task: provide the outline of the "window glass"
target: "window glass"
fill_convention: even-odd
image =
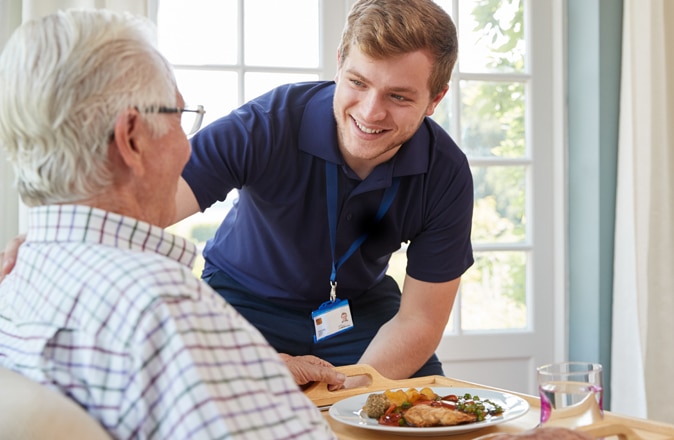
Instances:
[[[482,167],[473,167],[475,202],[473,221],[472,240],[474,244],[478,245],[486,243],[523,243],[526,238],[526,166],[484,166]]]
[[[238,73],[229,71],[219,71],[188,69],[175,69],[176,80],[186,103],[190,105],[203,105],[206,111],[202,127],[228,113],[238,106]]]
[[[237,28],[237,16],[238,4],[237,0],[160,0],[158,4],[157,18],[158,26],[158,47],[172,64],[236,64],[238,42],[240,37]]]
[[[244,56],[245,64],[253,66],[298,67],[319,67],[319,27],[318,0],[246,0],[244,7]]]
[[[289,83],[309,81],[315,81],[319,79],[317,74],[285,73],[250,72],[245,75],[245,100],[247,101],[267,92],[277,86]]]
[[[494,156],[512,158],[525,156],[525,126],[524,122],[525,104],[524,84],[520,82],[500,81],[474,81],[461,81],[460,85],[461,95],[461,137],[459,143],[465,152],[473,158]]]
[[[525,42],[523,36],[523,0],[487,0],[483,1],[462,1],[459,5],[458,23],[460,38],[460,47],[469,49],[459,51],[459,62],[461,70],[465,72],[523,72],[525,67]]]
[[[475,265],[466,273],[462,279],[460,310],[461,322],[461,329],[465,331],[502,329],[525,329],[527,325],[526,270],[527,253],[512,251],[475,252]]]

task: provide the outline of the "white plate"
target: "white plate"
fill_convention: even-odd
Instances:
[[[525,414],[530,409],[527,401],[517,396],[507,393],[482,389],[470,388],[440,387],[430,387],[435,393],[441,396],[452,394],[462,396],[467,393],[478,396],[482,400],[488,399],[500,405],[504,410],[503,415],[490,417],[484,421],[455,426],[437,427],[400,427],[381,425],[376,420],[365,415],[362,409],[370,393],[353,396],[342,400],[331,406],[329,410],[330,416],[337,421],[352,426],[399,435],[412,436],[429,436],[458,434],[476,430],[513,420]]]

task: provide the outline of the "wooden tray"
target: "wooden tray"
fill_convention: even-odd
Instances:
[[[345,398],[365,393],[380,391],[387,389],[431,386],[444,387],[481,388],[514,394],[527,400],[531,406],[530,414],[509,424],[499,425],[491,429],[491,433],[504,432],[512,433],[526,431],[536,426],[540,409],[540,401],[538,397],[441,376],[430,376],[400,380],[395,380],[384,377],[369,365],[360,364],[340,367],[336,369],[349,377],[356,376],[367,376],[368,385],[355,388],[330,391],[325,383],[314,383],[303,391],[319,408],[323,409]],[[578,429],[598,439],[615,440],[632,440],[649,439],[657,440],[674,439],[674,425],[613,414],[607,411],[602,422]],[[333,428],[340,439],[374,439],[378,440],[384,436],[350,427],[340,426],[324,413]],[[465,438],[476,438],[471,434],[467,434]],[[465,437],[460,435],[451,438],[462,439]]]
[[[614,437],[623,440],[641,440],[641,437],[636,434],[632,429],[622,424],[604,420],[604,421],[588,426],[576,428],[576,430],[584,432],[592,436],[597,439],[602,439]]]
[[[368,385],[349,389],[342,389],[335,391],[330,391],[325,383],[315,383],[309,386],[304,392],[318,407],[322,407],[331,405],[345,398],[369,392],[379,391],[394,388],[405,388],[429,386],[457,386],[452,380],[441,376],[430,376],[400,380],[389,379],[383,376],[372,367],[364,364],[337,367],[336,369],[344,374],[348,377],[359,376],[367,376],[369,383]],[[472,385],[463,381],[461,386],[469,386]],[[484,388],[486,387],[475,384],[474,387]]]

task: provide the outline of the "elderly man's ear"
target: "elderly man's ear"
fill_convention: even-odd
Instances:
[[[145,152],[142,148],[143,142],[148,137],[144,136],[146,128],[142,122],[139,112],[135,109],[128,109],[118,115],[115,122],[114,133],[114,137],[110,144],[110,148],[114,148],[119,158],[127,168],[135,174],[140,176],[144,174],[145,165],[143,160]]]

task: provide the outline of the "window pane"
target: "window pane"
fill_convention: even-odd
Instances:
[[[461,327],[463,331],[478,330],[521,329],[527,328],[526,273],[526,266],[527,254],[523,252],[475,252],[475,264],[462,276],[461,289]]]
[[[319,66],[319,25],[318,0],[247,0],[245,4],[244,17],[244,57],[246,65],[257,66],[300,67],[315,68]]]
[[[403,243],[400,249],[392,254],[387,272],[387,275],[391,276],[397,283],[401,290],[403,287],[406,274],[407,257],[406,259],[407,244]],[[454,331],[455,323],[455,311],[452,312],[445,330],[445,334],[457,333]]]
[[[459,4],[459,32],[460,38],[459,47],[471,49],[459,51],[459,60],[461,72],[523,72],[525,68],[524,64],[525,54],[523,14],[523,0],[462,0]]]
[[[317,74],[268,73],[250,72],[245,74],[245,100],[247,101],[259,96],[277,86],[289,83],[308,81],[315,81],[319,79]]]
[[[203,105],[206,111],[204,117],[203,126],[228,113],[238,106],[238,88],[237,73],[224,71],[209,71],[182,69],[176,69],[175,73],[177,82],[180,90],[186,103],[190,105]]]
[[[470,157],[497,157],[510,158],[523,157],[525,153],[525,126],[524,122],[525,106],[525,89],[523,83],[476,81],[461,81],[460,85],[461,91],[461,147]]]
[[[171,63],[196,65],[209,64],[235,64],[237,59],[236,47],[238,47],[237,0],[160,0],[158,8],[158,47]]]
[[[489,167],[473,167],[472,171],[474,180],[475,202],[472,229],[472,243],[521,243],[525,241],[526,235],[526,218],[525,214],[526,202],[526,168],[522,166],[493,166]]]
[[[387,274],[396,280],[397,284],[402,288],[406,274],[406,267],[407,263],[406,252],[406,244],[401,249],[393,253],[388,267]]]
[[[452,88],[440,102],[431,116],[431,118],[446,130],[454,140],[458,143],[459,139],[452,130],[455,124],[451,122],[455,122],[456,116],[452,110],[452,105],[453,99]]]

